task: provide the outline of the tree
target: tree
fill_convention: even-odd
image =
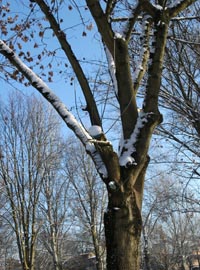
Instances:
[[[182,143],[185,148],[198,156],[200,154],[194,150],[198,145],[198,139],[200,135],[199,110],[199,106],[198,102],[199,98],[199,85],[198,81],[199,73],[199,50],[200,46],[199,41],[199,31],[195,24],[199,20],[199,16],[193,17],[194,13],[199,14],[199,5],[196,3],[188,16],[187,23],[184,23],[182,20],[186,19],[186,11],[182,14],[185,16],[181,19],[177,18],[173,20],[166,52],[166,58],[165,67],[166,71],[163,82],[161,96],[162,103],[165,108],[173,111],[176,115],[176,121],[179,120],[180,124],[173,127],[173,121],[170,128],[163,128],[163,130],[168,129],[175,141],[181,144],[180,134],[184,132],[185,136],[188,139]],[[180,123],[188,123],[184,126]],[[176,131],[172,130],[176,128]],[[191,142],[191,136],[193,139]],[[196,61],[192,60],[196,59]]]
[[[10,228],[9,223],[6,219],[8,215],[7,214],[5,211],[4,206],[4,205],[6,202],[3,190],[3,188],[1,188],[1,192],[0,199],[1,202],[0,207],[0,264],[2,268],[2,269],[6,269],[6,265],[8,265],[9,260],[11,260],[16,252],[16,245],[13,244],[15,238],[13,234],[13,232]]]
[[[97,174],[91,159],[86,155],[85,151],[81,145],[77,145],[73,139],[70,145],[68,139],[68,145],[66,161],[66,175],[69,180],[71,188],[70,189],[72,195],[72,199],[71,206],[75,221],[75,226],[79,227],[78,231],[80,236],[77,241],[81,242],[81,240],[85,243],[86,251],[90,251],[94,252],[96,259],[96,266],[97,270],[103,270],[105,251],[105,246],[103,234],[103,214],[105,210],[107,201],[105,188],[101,182]]]
[[[59,122],[53,116],[53,112],[44,103],[33,97],[29,98],[17,94],[9,98],[8,106],[1,104],[0,115],[0,126],[1,134],[0,133],[1,144],[0,176],[2,180],[4,191],[3,193],[6,199],[4,206],[4,217],[15,235],[20,260],[24,270],[33,270],[35,265],[35,256],[38,233],[42,225],[39,220],[38,213],[38,208],[41,191],[44,180],[51,166],[51,162],[55,159],[57,153],[54,151],[56,142],[55,135],[58,129]],[[54,143],[54,147],[50,146]]]
[[[196,3],[191,10],[185,10],[180,18],[174,18],[170,29],[166,51],[166,57],[162,84],[161,89],[160,102],[166,113],[167,120],[157,129],[160,133],[170,143],[177,153],[178,158],[178,162],[185,162],[183,169],[178,165],[179,175],[185,175],[186,183],[195,179],[199,177],[199,150],[200,126],[199,87],[199,50],[200,46],[199,39],[199,30],[197,26],[199,19],[199,3]]]
[[[176,269],[178,266],[181,269],[187,269],[186,265],[194,263],[194,258],[193,253],[199,249],[198,226],[200,209],[198,203],[190,202],[189,197],[194,198],[199,195],[192,190],[188,191],[187,197],[184,197],[184,193],[182,191],[182,183],[173,179],[168,179],[164,176],[158,179],[148,187],[149,189],[145,197],[144,221],[143,225],[145,229],[144,239],[147,243],[144,243],[144,264],[146,265],[146,269]]]
[[[28,65],[34,61],[34,57],[29,50],[26,55],[21,49],[21,43],[17,44],[23,61],[13,50],[15,45],[11,40],[7,46],[4,41],[0,40],[0,53],[17,69],[10,73],[14,79],[23,82],[24,78],[50,102],[64,121],[80,140],[93,160],[99,174],[106,185],[108,193],[108,208],[104,220],[107,254],[107,269],[128,269],[139,269],[139,247],[142,224],[141,214],[145,174],[149,161],[148,151],[153,132],[157,125],[162,122],[162,116],[159,111],[158,104],[162,74],[163,63],[168,31],[172,25],[171,20],[195,2],[195,0],[171,1],[154,1],[143,0],[134,2],[111,0],[106,1],[88,0],[84,1],[85,7],[90,11],[92,23],[95,22],[106,52],[108,66],[113,85],[108,90],[115,94],[115,103],[119,108],[119,112],[122,129],[122,138],[119,145],[119,154],[115,152],[112,145],[108,140],[104,131],[106,123],[101,119],[99,111],[99,104],[93,91],[84,71],[70,44],[65,27],[62,23],[65,18],[60,18],[61,9],[66,7],[62,1],[53,1],[33,0],[30,5],[32,14],[36,15],[35,10],[39,8],[41,14],[45,17],[44,21],[45,26],[38,22],[39,36],[43,42],[45,37],[49,33],[49,27],[56,38],[65,56],[69,61],[82,91],[86,104],[84,109],[88,114],[92,127],[88,129],[78,122],[72,114],[45,83],[42,79],[38,77]],[[17,25],[17,17],[6,18],[17,26],[12,28],[22,41],[31,41],[35,33],[28,34],[31,23],[38,21],[30,19],[31,13],[27,19]],[[133,64],[133,50],[129,50],[130,41],[134,41],[134,32],[139,33],[137,41],[140,45],[139,62],[135,64],[135,71]],[[137,93],[144,76],[146,77],[145,94],[142,104],[142,111],[138,113]],[[83,2],[72,1],[67,9],[72,10],[74,5],[78,10],[83,24],[85,23],[82,8]],[[8,27],[6,23],[2,26],[4,35],[8,35]],[[8,78],[9,67],[4,69]],[[3,12],[9,12],[5,6]],[[51,72],[48,80],[51,81]],[[84,30],[83,36],[87,35]],[[49,26],[45,27],[48,21]],[[109,110],[109,105],[105,108]]]
[[[69,182],[63,174],[64,159],[62,151],[64,147],[64,143],[62,143],[62,140],[57,137],[57,141],[51,145],[51,151],[55,153],[52,157],[52,160],[49,159],[48,168],[46,169],[46,173],[44,181],[43,180],[39,206],[40,212],[40,217],[43,224],[40,232],[39,239],[43,248],[41,249],[44,250],[45,248],[52,258],[53,264],[53,269],[58,270],[63,270],[62,265],[64,254],[63,248],[65,243],[64,242],[66,239],[66,231],[69,229],[67,225],[67,217],[69,205],[69,194],[68,190]]]

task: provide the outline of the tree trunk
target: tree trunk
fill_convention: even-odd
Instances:
[[[96,270],[103,270],[103,264],[101,252],[100,249],[101,251],[101,246],[100,246],[98,241],[97,236],[96,228],[93,227],[91,231],[93,242],[95,252],[96,260]]]
[[[105,214],[104,218],[107,252],[107,270],[139,270],[140,239],[142,227],[142,222],[140,210],[137,205],[134,190],[129,193],[121,194],[121,202],[117,205],[113,205],[113,195],[109,199],[109,206],[108,210]]]
[[[146,234],[144,226],[143,228],[144,244],[143,252],[144,256],[143,261],[144,259],[143,264],[144,270],[149,270],[151,269],[150,266],[149,254],[148,245],[148,236]]]
[[[109,146],[99,148],[101,152],[101,156],[105,163],[107,168],[109,177],[106,181],[108,193],[108,206],[107,211],[104,215],[104,221],[107,256],[107,270],[140,270],[140,240],[142,228],[142,222],[141,213],[144,182],[146,170],[149,162],[149,158],[147,154],[140,155],[137,159],[137,164],[128,167],[120,166],[116,155]]]
[[[51,227],[52,246],[52,254],[53,258],[54,270],[62,270],[62,265],[59,259],[58,253],[58,249],[57,244],[56,234],[53,227],[52,229]]]

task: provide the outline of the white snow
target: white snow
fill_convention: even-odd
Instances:
[[[108,184],[111,189],[114,190],[116,189],[116,185],[114,181],[110,181],[109,184]]]
[[[156,47],[152,46],[150,48],[150,53],[153,53],[151,54],[155,53],[155,48]]]
[[[125,154],[123,154],[120,158],[120,166],[122,166],[126,167],[132,165],[137,165],[137,164],[134,159],[134,158],[129,155],[131,153],[129,152]]]
[[[137,164],[132,156],[132,155],[136,150],[134,146],[135,142],[136,143],[140,130],[148,120],[147,119],[147,115],[149,115],[144,113],[144,112],[141,112],[138,117],[136,125],[134,130],[130,138],[127,140],[122,141],[123,144],[119,146],[120,151],[119,154],[119,160],[120,166],[124,166],[126,167],[132,165],[137,165]]]
[[[89,134],[93,137],[95,137],[102,134],[103,132],[102,133],[102,128],[100,126],[95,125],[91,126],[88,130]]]
[[[114,38],[117,39],[118,38],[119,39],[123,39],[124,41],[124,38],[122,34],[117,32],[115,32]]]
[[[121,209],[118,207],[113,207],[113,209],[117,211]]]
[[[108,66],[110,74],[113,84],[116,95],[118,94],[118,86],[116,76],[116,69],[115,62],[108,48],[106,47],[105,46],[105,51],[108,63]]]
[[[97,151],[94,145],[94,144],[89,141],[88,141],[86,145],[86,149],[91,155],[92,156],[97,168],[98,171],[101,175],[102,173],[103,178],[107,178],[108,176],[107,170],[104,163],[103,163],[102,159],[100,155]]]
[[[136,64],[136,69],[133,75],[133,81],[136,82],[137,82],[138,77],[140,73],[140,72],[144,70],[143,65],[144,65],[144,61],[147,51],[147,45],[145,40],[140,51],[139,58]],[[148,20],[150,16],[149,15],[145,15],[143,16],[142,29],[142,33],[141,38],[144,39],[145,39],[146,33],[148,31],[147,28],[148,22],[149,24]]]
[[[159,10],[163,10],[163,7],[162,6],[157,4],[158,5],[155,5],[153,4],[154,7]]]

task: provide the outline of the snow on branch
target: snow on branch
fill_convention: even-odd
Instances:
[[[62,118],[67,125],[75,134],[80,140],[82,142],[86,149],[92,157],[96,165],[98,171],[106,178],[107,176],[107,171],[99,153],[97,152],[93,142],[92,141],[93,138],[90,135],[80,123],[76,119],[70,112],[65,105],[54,93],[41,78],[38,77],[29,67],[25,65],[15,53],[0,39],[0,54],[4,55],[29,81],[33,87],[39,91],[45,98],[54,108]]]
[[[113,42],[113,48],[114,46],[113,54],[114,54],[113,56],[106,45],[105,44],[104,48],[108,64],[108,67],[111,78],[113,83],[114,89],[116,96],[118,96],[118,85],[116,75],[116,71],[115,58],[115,47],[116,39],[121,39],[125,40],[123,35],[121,33],[115,32]]]
[[[118,152],[120,166],[128,167],[129,166],[133,165],[137,165],[137,164],[133,156],[133,153],[136,152],[135,144],[137,143],[139,132],[140,134],[140,131],[144,126],[147,121],[148,115],[148,113],[141,112],[138,117],[136,125],[132,134],[129,139],[124,140],[122,137],[119,147],[119,154]]]
[[[118,86],[116,76],[116,69],[115,62],[112,55],[107,47],[105,45],[105,52],[107,59],[109,72],[113,83],[115,93],[116,93],[117,96],[118,94]]]
[[[158,10],[163,10],[163,7],[161,5],[157,4],[151,4]]]
[[[149,54],[148,43],[149,43],[150,21],[148,21],[152,18],[148,15],[146,15],[143,17],[142,26],[142,33],[140,39],[141,39],[143,44],[141,49],[140,50],[139,58],[136,64],[136,69],[133,75],[133,79],[135,88],[135,91],[137,91],[140,82],[143,77],[147,63]]]

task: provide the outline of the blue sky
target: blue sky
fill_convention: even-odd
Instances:
[[[97,61],[102,59],[103,55],[102,48],[100,48],[99,37],[95,26],[91,24],[90,16],[88,11],[83,8],[81,9],[84,13],[85,21],[85,26],[83,25],[81,20],[80,15],[76,9],[69,10],[67,6],[61,11],[61,18],[64,17],[64,23],[60,25],[66,30],[67,36],[68,41],[71,45],[74,52],[77,58],[81,60],[86,76],[89,76],[92,72],[93,69],[86,62],[90,60]],[[71,74],[63,76],[55,76],[52,83],[47,82],[51,89],[65,102],[68,107],[73,106],[74,98],[74,91],[76,91],[79,99],[79,87],[78,82],[74,81],[72,85],[70,83],[70,78],[73,74],[70,69],[66,70]],[[11,2],[11,8],[12,14],[19,14],[20,17],[26,17],[30,10],[30,8],[25,6],[24,5],[23,1],[18,0]],[[12,91],[12,86],[7,84],[0,78],[0,95],[3,100],[9,92]],[[45,37],[45,42],[47,42],[49,48],[58,48],[59,46],[55,37],[52,37],[52,32],[48,30],[47,37]],[[13,86],[17,86],[19,90],[25,93],[36,92],[32,87],[25,87],[22,85],[17,84],[13,82]],[[28,44],[23,44],[23,51],[30,50],[30,46],[33,46],[33,42]],[[61,61],[63,61],[63,53],[59,51],[58,57],[62,58]],[[82,36],[84,31],[88,35]],[[6,37],[6,39],[9,39],[10,33]],[[32,69],[37,73],[37,68]],[[17,52],[19,51],[16,45]],[[54,69],[56,72],[56,65]],[[58,70],[61,67],[57,67]],[[42,24],[44,22],[41,20]],[[87,28],[91,28],[90,30]]]

